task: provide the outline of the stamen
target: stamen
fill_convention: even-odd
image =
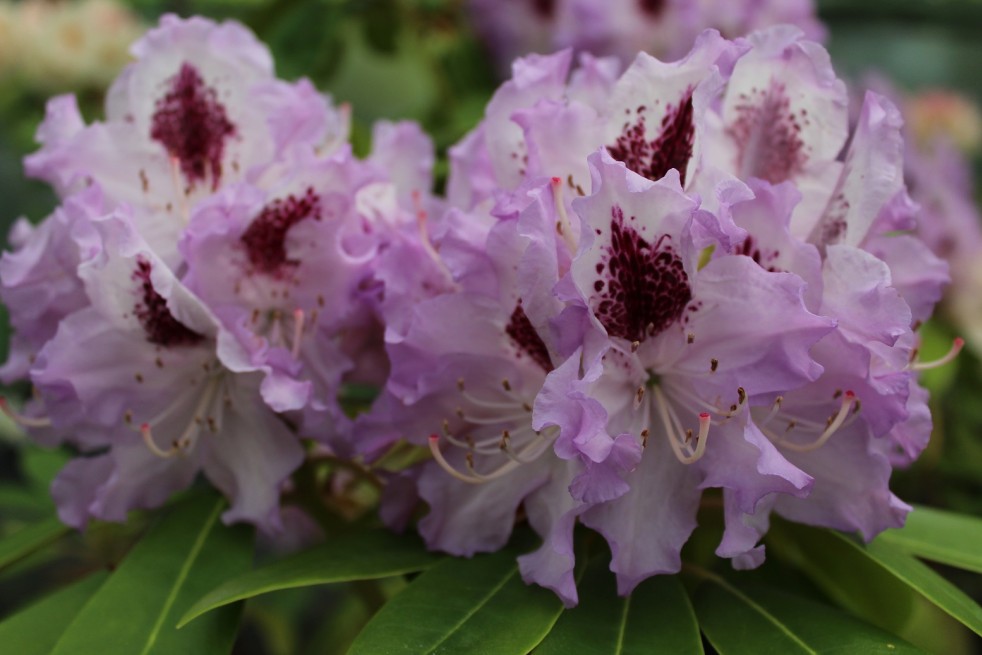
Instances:
[[[500,402],[482,399],[466,391],[464,385],[462,378],[458,382],[458,389],[462,398],[466,400],[475,407],[496,410],[514,410],[518,408],[526,412],[532,412],[531,406],[525,401],[512,400]]]
[[[294,328],[293,341],[291,351],[291,355],[295,360],[299,358],[301,344],[304,328],[305,314],[303,310],[299,308],[294,310]]]
[[[140,433],[146,445],[151,452],[158,457],[166,459],[176,455],[181,451],[176,441],[168,451],[161,450],[156,444],[153,438],[150,424],[144,422],[140,427]]]
[[[676,457],[682,464],[691,464],[701,459],[705,452],[711,421],[711,415],[707,412],[699,413],[699,431],[695,438],[695,445],[690,445],[691,436],[686,439],[681,437],[677,418],[660,388],[655,386],[654,391],[658,411],[669,442]]]
[[[42,418],[28,417],[17,412],[10,406],[6,397],[0,395],[0,411],[15,423],[23,427],[32,428],[42,428],[51,426],[51,419],[46,417]]]
[[[819,437],[814,441],[806,444],[802,444],[781,439],[776,440],[776,444],[798,452],[811,452],[823,446],[831,437],[836,432],[842,427],[844,422],[849,415],[850,411],[857,400],[854,392],[850,390],[844,393],[839,410],[836,414],[830,417],[828,425]]]
[[[156,444],[152,437],[151,424],[158,422],[172,413],[187,396],[188,392],[182,395],[150,422],[144,423],[140,426],[140,431],[145,443],[152,453],[161,457],[170,457],[178,453],[190,454],[196,442],[195,438],[203,427],[207,427],[212,433],[217,433],[221,428],[221,411],[217,418],[204,414],[214,399],[220,385],[221,375],[209,381],[196,406],[190,420],[181,436],[173,442],[173,447],[168,451],[161,450]]]
[[[956,337],[953,342],[952,346],[948,352],[942,357],[936,360],[927,362],[915,362],[910,365],[910,369],[916,371],[926,370],[940,367],[949,363],[955,359],[964,346],[965,342],[961,337]]]
[[[182,172],[181,171],[181,160],[177,157],[170,157],[170,166],[173,185],[178,197],[178,201],[182,217],[185,224],[189,223],[190,217],[190,213],[187,199],[186,190],[181,181]]]
[[[770,422],[776,415],[780,410],[783,402],[783,396],[778,396],[775,400],[770,411],[767,415],[759,424],[759,426],[763,426]]]
[[[428,215],[422,204],[419,190],[414,189],[411,195],[416,214],[417,225],[420,236],[420,241],[427,254],[444,275],[448,283],[455,287],[457,286],[452,274],[442,259],[431,241],[427,227]]]
[[[557,225],[557,231],[563,239],[569,249],[570,253],[577,253],[577,246],[576,235],[574,235],[572,226],[569,220],[564,203],[562,188],[562,180],[556,176],[551,179],[554,202],[559,218]]]
[[[517,468],[520,464],[515,461],[510,461],[492,473],[487,475],[478,474],[473,465],[473,453],[466,453],[466,463],[470,474],[463,473],[454,468],[443,455],[438,445],[439,435],[433,434],[429,436],[428,444],[435,461],[446,471],[457,479],[470,484],[482,484],[498,478]]]
[[[512,423],[516,421],[529,420],[528,414],[516,414],[487,417],[474,416],[466,413],[461,408],[457,408],[456,413],[461,420],[477,425],[498,425],[504,423]]]

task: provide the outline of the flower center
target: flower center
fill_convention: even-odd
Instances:
[[[741,254],[749,257],[761,267],[770,272],[782,272],[782,270],[772,264],[780,255],[779,251],[762,249],[757,243],[753,236],[748,235],[744,241],[736,250],[736,254]]]
[[[680,318],[692,295],[682,261],[675,252],[670,235],[661,235],[653,245],[643,238],[639,232],[625,222],[622,210],[616,206],[612,208],[611,241],[596,270],[603,276],[595,282],[591,304],[597,316],[610,335],[638,342],[660,333]]]
[[[647,15],[651,18],[657,18],[665,10],[665,0],[638,0],[638,5],[643,13]]]
[[[186,61],[174,76],[168,80],[169,91],[157,101],[151,121],[151,138],[161,143],[172,157],[179,160],[181,169],[189,187],[205,180],[210,173],[212,179],[212,190],[217,189],[222,173],[222,160],[226,140],[236,134],[236,128],[228,118],[225,107],[219,100],[215,89],[206,85],[198,70]]]
[[[148,260],[138,256],[136,269],[132,275],[132,279],[139,282],[141,297],[134,307],[133,312],[142,325],[149,342],[166,347],[197,345],[204,340],[204,336],[179,322],[171,313],[164,298],[154,289],[151,279],[152,266]]]
[[[623,127],[622,133],[613,145],[607,147],[612,157],[622,162],[631,170],[653,181],[659,180],[671,169],[678,169],[683,187],[686,179],[686,166],[692,154],[694,135],[692,97],[690,91],[675,105],[667,106],[656,138],[651,140],[647,132],[646,117],[647,108],[642,105],[633,112],[636,117],[633,124],[630,119],[631,110],[627,110],[628,118]]]
[[[321,216],[320,200],[312,188],[308,188],[303,196],[290,195],[285,198],[276,200],[265,206],[242,235],[240,239],[245,248],[250,265],[258,271],[277,278],[283,277],[287,269],[295,268],[300,261],[288,259],[285,241],[287,233],[294,225],[307,218],[320,220]]]
[[[809,122],[806,110],[801,110],[797,115],[792,109],[783,84],[773,83],[766,89],[753,88],[749,93],[740,94],[740,102],[735,106],[736,118],[727,131],[737,144],[739,154],[738,164],[741,180],[753,177],[762,178],[773,184],[777,184],[801,172],[807,160],[804,143],[801,137],[801,125]]]
[[[646,446],[649,436],[649,426],[659,429],[652,423],[656,418],[677,459],[687,465],[697,462],[705,454],[711,425],[727,422],[742,411],[749,399],[742,386],[737,389],[737,402],[724,409],[705,401],[692,392],[676,385],[663,386],[659,375],[651,373],[644,385],[637,388],[634,400],[635,410],[641,409],[641,434],[642,446]],[[698,431],[685,427],[676,410],[675,405],[698,415]],[[650,398],[645,402],[646,394]]]
[[[514,309],[505,330],[507,334],[521,353],[526,355],[547,373],[554,369],[548,349],[538,333],[532,325],[520,302]]]
[[[541,18],[547,20],[553,17],[555,10],[555,0],[531,0],[531,5],[534,13]]]

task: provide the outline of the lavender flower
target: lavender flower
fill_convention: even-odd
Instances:
[[[737,2],[714,0],[618,0],[603,2],[595,0],[470,0],[470,11],[475,29],[486,43],[503,73],[515,58],[531,53],[547,53],[566,48],[601,56],[614,56],[626,65],[642,50],[664,60],[674,60],[686,54],[696,36],[704,29],[713,28],[732,39],[769,26],[786,23],[798,26],[813,40],[823,40],[825,29],[816,17],[814,5],[810,0],[744,0]]]
[[[902,523],[908,509],[887,487],[892,467],[910,463],[925,445],[931,425],[916,370],[951,360],[961,342],[941,362],[917,363],[915,325],[929,314],[947,278],[946,268],[910,231],[918,219],[904,189],[899,112],[885,98],[869,94],[850,139],[845,85],[834,76],[826,51],[793,28],[772,28],[733,43],[706,31],[686,57],[669,65],[642,53],[619,78],[615,63],[586,56],[570,74],[570,52],[524,58],[488,105],[484,121],[451,152],[450,203],[495,220],[493,236],[532,206],[540,223],[556,225],[546,241],[570,258],[568,267],[545,259],[534,289],[518,293],[523,311],[545,307],[547,320],[531,319],[550,366],[508,374],[507,391],[519,390],[519,399],[498,398],[483,373],[501,366],[464,359],[466,351],[492,345],[505,354],[510,302],[495,302],[492,317],[472,308],[480,297],[500,298],[501,286],[473,287],[435,298],[413,322],[406,340],[391,346],[390,406],[418,418],[395,423],[382,441],[400,436],[419,440],[440,413],[448,417],[445,434],[430,440],[437,462],[399,480],[399,493],[414,485],[432,510],[419,527],[431,546],[464,555],[503,544],[514,510],[523,500],[544,545],[520,560],[524,579],[555,589],[568,605],[575,602],[571,532],[576,520],[601,532],[610,544],[621,594],[651,575],[677,571],[704,489],[722,488],[725,531],[717,553],[745,569],[763,561],[762,537],[772,510],[802,522],[861,532],[865,538]],[[515,270],[514,258],[489,242],[483,270]],[[448,326],[470,325],[470,315],[482,316],[480,337],[459,346]],[[510,435],[530,429],[550,446],[515,452]],[[550,179],[555,193],[550,211],[528,201],[528,189],[543,189]],[[405,495],[382,508],[394,520],[406,507]],[[512,458],[490,474],[485,468],[501,451]],[[469,366],[483,371],[477,382],[458,373]],[[450,400],[456,375],[466,402]],[[455,478],[484,490],[457,492]],[[462,438],[480,425],[480,438]]]
[[[225,521],[249,521],[270,532],[280,529],[279,492],[305,455],[299,436],[319,439],[341,451],[350,422],[336,400],[342,380],[365,356],[365,347],[353,348],[347,335],[371,326],[375,254],[403,238],[396,225],[417,223],[406,205],[428,192],[431,147],[426,137],[410,124],[379,126],[375,153],[366,163],[355,159],[346,143],[346,111],[334,111],[307,81],[288,84],[273,77],[270,54],[241,25],[167,16],[132,49],[137,59],[111,87],[106,122],[85,126],[71,97],[54,98],[38,134],[43,148],[27,160],[28,171],[54,184],[64,204],[35,230],[21,224],[14,232],[15,253],[4,255],[2,295],[11,310],[17,336],[4,379],[29,378],[38,394],[17,418],[44,444],[73,443],[82,453],[57,478],[52,488],[62,519],[81,527],[91,518],[122,521],[130,508],[158,506],[201,473],[231,500]]]

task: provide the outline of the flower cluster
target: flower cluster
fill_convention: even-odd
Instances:
[[[0,261],[1,293],[16,331],[9,360],[1,371],[5,382],[28,377],[37,393],[19,420],[44,444],[69,443],[82,453],[59,474],[52,488],[63,521],[81,527],[88,519],[123,520],[129,508],[157,506],[201,472],[232,501],[225,521],[246,520],[272,531],[279,527],[279,495],[284,482],[305,457],[300,436],[335,444],[348,421],[337,404],[337,386],[382,344],[365,344],[357,337],[373,327],[375,254],[417,233],[412,198],[422,207],[429,186],[430,142],[413,124],[379,124],[375,150],[366,162],[355,159],[347,143],[347,109],[336,109],[304,79],[291,84],[275,79],[270,52],[239,24],[166,16],[132,48],[135,59],[109,89],[105,122],[84,125],[72,96],[54,97],[37,135],[43,147],[25,160],[28,173],[54,185],[62,204],[36,228],[21,220],[10,235],[15,250]]]
[[[902,523],[909,508],[888,490],[891,470],[910,463],[924,447],[932,427],[918,368],[916,326],[929,315],[947,278],[946,267],[911,232],[917,219],[904,187],[899,110],[879,94],[867,94],[851,135],[846,91],[822,47],[791,27],[771,28],[731,42],[712,29],[700,34],[688,55],[670,64],[642,52],[623,73],[617,60],[583,55],[574,69],[572,50],[518,60],[477,127],[451,150],[446,199],[430,197],[432,147],[413,124],[380,124],[368,160],[354,159],[346,142],[346,111],[332,108],[308,83],[276,80],[269,55],[240,25],[170,17],[134,46],[135,61],[109,90],[105,122],[84,125],[71,98],[54,98],[26,168],[58,189],[62,205],[36,229],[20,222],[0,271],[17,338],[2,379],[29,379],[37,393],[18,418],[43,444],[69,443],[81,452],[61,473],[52,488],[64,521],[81,526],[90,517],[119,521],[129,508],[156,506],[200,472],[232,501],[224,519],[278,528],[280,492],[304,457],[302,438],[320,442],[336,456],[375,461],[407,441],[428,455],[423,462],[387,474],[380,514],[395,529],[408,524],[420,499],[428,506],[417,527],[430,547],[461,556],[498,549],[523,514],[544,543],[519,559],[522,575],[575,605],[573,527],[580,522],[607,539],[621,594],[654,574],[676,572],[706,490],[717,488],[726,526],[717,553],[742,569],[760,565],[770,515],[872,535]],[[350,419],[336,400],[343,381],[375,383],[382,390],[370,410]]]
[[[549,52],[568,47],[580,52],[617,57],[626,66],[638,51],[646,51],[666,61],[684,56],[689,50],[695,38],[705,28],[715,28],[728,38],[736,38],[755,30],[784,23],[799,25],[812,40],[823,40],[826,31],[817,17],[813,0],[468,0],[473,26],[485,42],[502,72],[506,73],[511,62],[517,57],[532,52]]]
[[[740,568],[756,567],[765,556],[759,541],[773,512],[797,521],[863,533],[865,539],[902,523],[909,508],[888,490],[891,469],[911,462],[926,444],[931,427],[925,392],[917,383],[917,327],[929,314],[947,279],[946,267],[913,235],[914,207],[904,191],[900,113],[886,98],[868,93],[851,136],[846,87],[833,73],[826,51],[794,28],[778,27],[733,42],[707,30],[686,57],[669,64],[643,53],[620,75],[617,61],[584,55],[571,71],[572,52],[522,58],[488,105],[483,122],[452,150],[448,202],[487,230],[479,254],[444,253],[458,288],[419,304],[407,331],[388,345],[392,371],[382,403],[359,424],[353,438],[370,455],[400,436],[430,447],[434,458],[395,480],[382,504],[383,517],[396,527],[407,520],[413,491],[429,506],[418,527],[429,546],[460,555],[496,549],[507,541],[520,507],[544,544],[519,560],[524,579],[554,589],[569,606],[576,603],[572,535],[577,522],[599,531],[610,545],[621,594],[653,574],[676,572],[705,490],[720,489],[726,528],[717,552]]]

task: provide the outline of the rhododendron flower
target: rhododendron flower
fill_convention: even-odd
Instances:
[[[219,24],[200,18],[181,19],[169,14],[131,48],[137,60],[126,68],[109,89],[106,104],[106,121],[85,125],[71,96],[56,97],[49,102],[48,115],[38,134],[43,147],[25,160],[27,173],[50,182],[63,197],[90,183],[100,184],[109,203],[130,203],[138,229],[167,262],[175,264],[177,236],[189,219],[195,203],[227,184],[240,180],[255,181],[280,158],[298,150],[329,152],[348,136],[345,116],[334,112],[306,79],[290,84],[274,78],[271,54],[241,25],[230,22]]]
[[[531,321],[551,357],[546,377],[508,379],[507,391],[521,389],[521,407],[532,406],[531,429],[551,443],[529,463],[517,452],[491,475],[481,467],[496,447],[507,454],[519,424],[506,425],[509,438],[463,439],[449,416],[447,434],[431,439],[437,461],[415,474],[419,493],[432,509],[419,527],[431,546],[464,555],[504,543],[503,527],[524,497],[529,508],[549,498],[551,509],[531,521],[545,541],[538,551],[521,559],[524,578],[555,589],[568,605],[576,601],[570,533],[576,520],[600,531],[610,544],[621,594],[652,574],[678,571],[704,488],[722,488],[725,528],[717,553],[744,569],[763,561],[762,538],[772,510],[803,522],[861,532],[865,539],[902,522],[909,509],[889,491],[891,467],[911,462],[926,443],[931,424],[915,372],[933,364],[916,362],[916,324],[929,314],[947,277],[945,267],[910,231],[918,219],[903,187],[901,122],[896,107],[873,93],[865,99],[855,131],[849,139],[846,88],[832,71],[827,52],[793,28],[778,27],[732,42],[706,31],[687,56],[669,65],[642,53],[619,78],[614,64],[586,56],[570,74],[570,52],[524,58],[489,104],[484,121],[451,152],[450,203],[499,221],[490,233],[505,229],[513,199],[553,181],[555,241],[572,257],[568,269],[540,274],[539,306],[551,307],[548,323]],[[420,411],[421,422],[394,422],[391,433],[418,440],[433,416],[423,401],[449,403],[451,378],[429,387],[424,381],[447,372],[442,346],[453,343],[445,316],[471,312],[429,311],[410,327],[433,325],[432,334],[389,345],[394,367],[387,393]],[[523,415],[514,401],[496,397],[477,415],[460,402],[459,419],[497,428]],[[502,344],[510,303],[499,304],[487,338]],[[396,520],[413,477],[406,475],[387,506]],[[453,492],[455,480],[488,486],[486,492]],[[468,377],[457,390],[471,402],[479,400]],[[486,255],[493,260],[510,261],[489,243]]]
[[[138,235],[126,213],[114,213],[92,222],[100,237],[100,247],[87,253],[78,270],[91,304],[63,318],[54,337],[39,352],[30,375],[54,427],[74,435],[74,439],[85,451],[109,447],[109,452],[75,459],[56,478],[52,490],[64,522],[82,527],[90,517],[121,521],[132,507],[154,507],[191,483],[199,469],[234,502],[225,515],[227,521],[248,520],[270,530],[277,528],[279,485],[301,461],[304,452],[295,436],[258,395],[261,372],[222,328],[213,313],[183,285]]]
[[[37,392],[18,419],[44,444],[71,443],[83,453],[57,477],[53,490],[63,520],[80,527],[91,517],[122,521],[130,508],[158,506],[201,472],[232,501],[224,520],[252,522],[267,531],[279,530],[279,490],[304,457],[300,436],[318,439],[341,452],[350,423],[337,400],[342,379],[382,347],[382,340],[352,343],[349,334],[372,331],[376,298],[383,295],[372,263],[379,252],[419,237],[413,204],[429,207],[431,144],[409,123],[379,125],[374,152],[367,162],[355,159],[346,143],[346,113],[334,111],[307,81],[288,84],[273,77],[270,53],[241,25],[167,16],[133,48],[138,60],[125,70],[109,93],[106,122],[84,126],[71,96],[53,99],[38,134],[43,147],[26,161],[29,171],[50,181],[64,198],[62,207],[35,229],[19,224],[13,236],[16,252],[4,255],[2,294],[11,310],[17,335],[4,379],[29,378]]]
[[[641,50],[667,61],[676,59],[688,52],[695,37],[704,29],[715,28],[728,38],[736,38],[755,30],[783,23],[794,24],[806,32],[811,39],[822,40],[826,31],[815,15],[814,3],[810,0],[606,0],[470,0],[470,10],[474,27],[485,41],[503,73],[515,58],[532,53],[546,53],[570,47],[579,52],[588,52],[598,56],[614,56],[627,65]]]

